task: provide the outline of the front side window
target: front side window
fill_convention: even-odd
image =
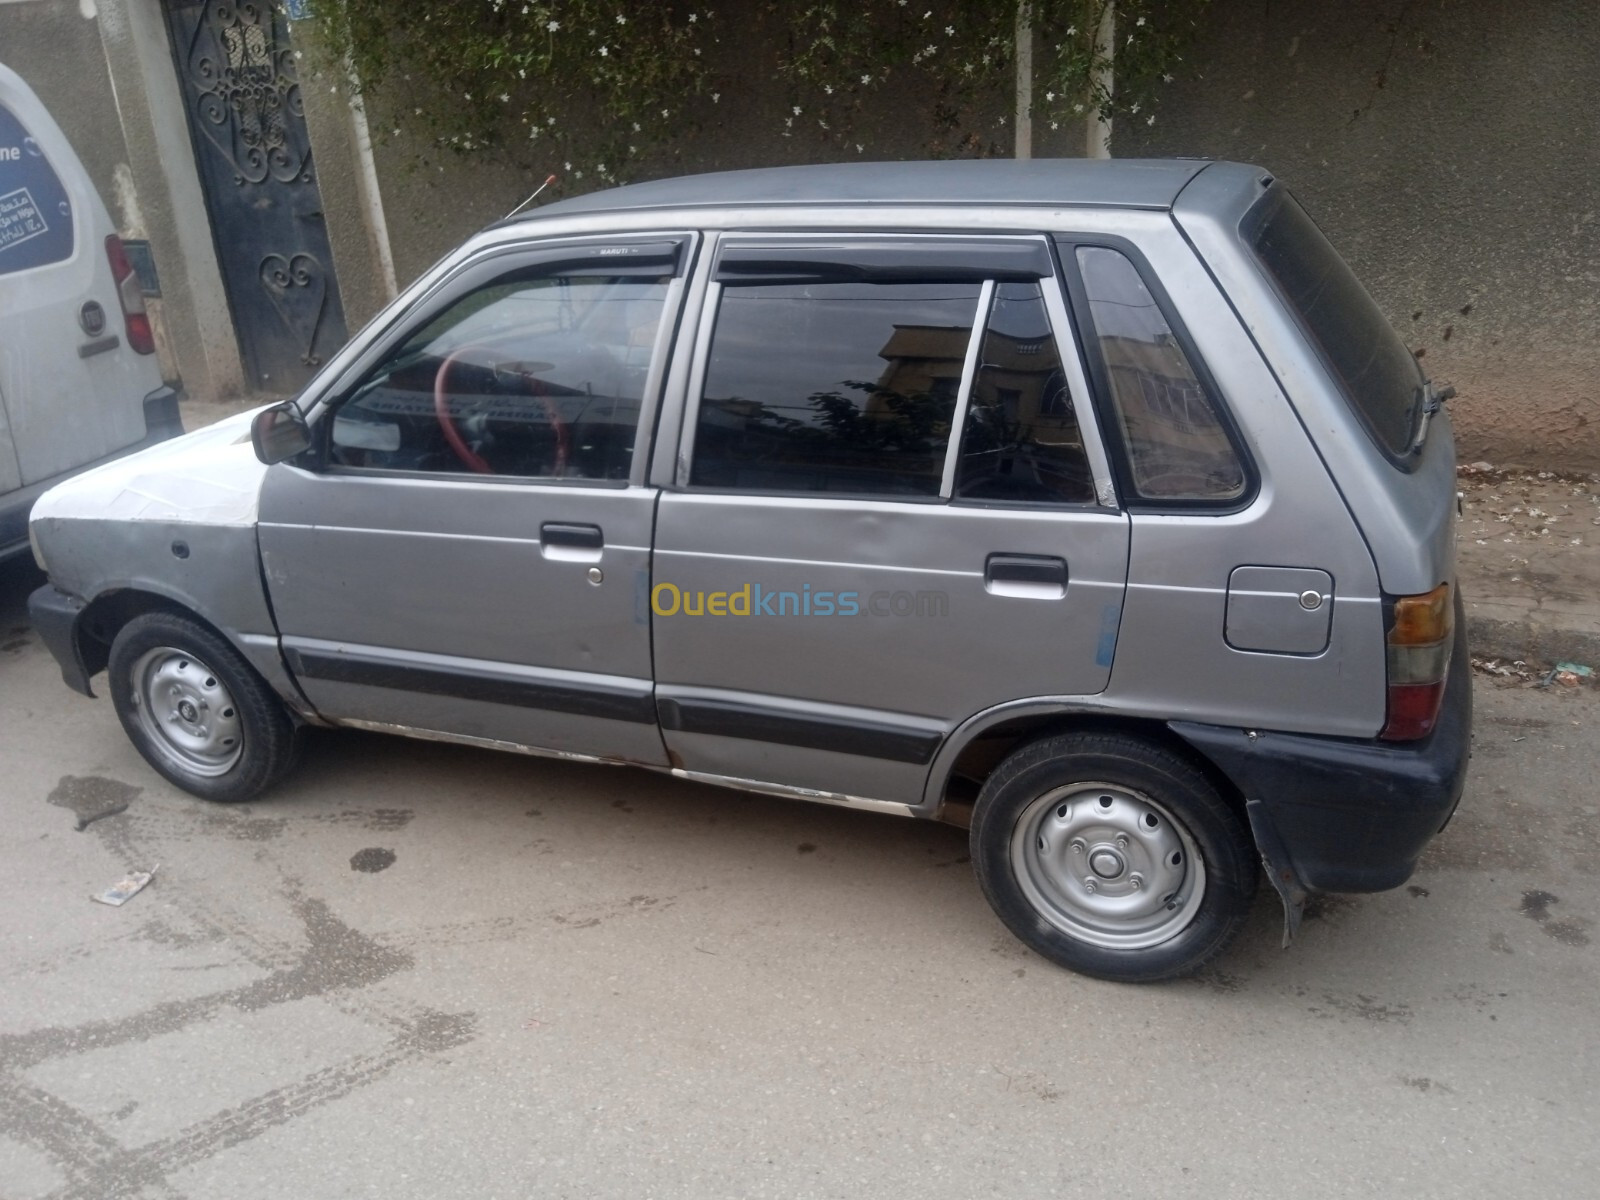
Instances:
[[[5,106],[0,104],[0,276],[69,259],[74,249],[73,210],[64,185],[21,120]]]
[[[335,410],[330,440],[330,461],[348,467],[565,480],[626,481],[630,469],[647,374],[668,294],[668,277],[529,273],[509,275],[454,302],[404,341]]]
[[[1093,327],[1135,489],[1145,500],[1220,503],[1239,499],[1246,491],[1246,475],[1215,403],[1202,384],[1166,318],[1132,262],[1120,252],[1105,247],[1079,247],[1076,254]]]
[[[691,485],[754,492],[937,497],[981,287],[978,283],[823,283],[730,285],[722,292],[696,425]]]
[[[965,424],[953,495],[958,499],[1044,503],[1092,503],[1095,493],[1075,410],[1039,283],[998,283],[982,343]]]

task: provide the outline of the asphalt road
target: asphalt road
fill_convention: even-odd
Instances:
[[[1278,949],[1279,913],[1265,894],[1241,943],[1204,979],[1128,988],[1073,977],[1023,950],[991,916],[973,881],[962,833],[938,826],[721,791],[650,775],[354,734],[318,735],[299,774],[267,800],[240,807],[211,806],[175,791],[144,766],[122,736],[109,703],[68,693],[22,614],[30,569],[0,568],[0,1197],[114,1197],[931,1196],[1553,1196],[1591,1194],[1600,1160],[1600,694],[1479,680],[1478,746],[1467,801],[1408,889],[1320,902],[1291,951]],[[154,883],[118,910],[89,901],[130,869],[160,867]],[[126,810],[75,829],[78,819],[125,803]]]

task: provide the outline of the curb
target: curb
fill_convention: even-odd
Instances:
[[[1559,662],[1572,662],[1600,668],[1600,633],[1538,626],[1530,622],[1518,622],[1468,616],[1466,624],[1471,656],[1510,662],[1521,660],[1534,667],[1549,667]]]

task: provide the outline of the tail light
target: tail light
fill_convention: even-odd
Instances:
[[[1398,598],[1393,605],[1393,621],[1387,636],[1387,720],[1380,737],[1386,740],[1404,741],[1422,738],[1433,730],[1442,702],[1454,640],[1454,607],[1451,585],[1446,583],[1425,594]]]
[[[116,235],[109,235],[105,240],[106,251],[124,317],[126,336],[129,344],[138,354],[154,354],[155,346],[150,319],[145,307],[143,294],[138,279],[121,241]]]

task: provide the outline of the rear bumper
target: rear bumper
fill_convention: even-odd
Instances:
[[[1462,623],[1458,621],[1455,647],[1439,721],[1430,737],[1408,744],[1266,732],[1250,737],[1245,731],[1184,722],[1171,722],[1171,728],[1231,779],[1250,805],[1252,820],[1264,852],[1273,840],[1289,861],[1274,866],[1291,868],[1305,890],[1331,892],[1373,892],[1398,887],[1412,875],[1424,847],[1453,815],[1464,788],[1470,751],[1472,712],[1471,671]]]
[[[52,487],[77,474],[180,435],[183,431],[179,409],[179,395],[173,387],[164,385],[144,397],[143,403],[146,434],[144,438],[105,457],[28,485],[0,496],[0,562],[28,551],[27,525],[30,512],[37,498]]]

